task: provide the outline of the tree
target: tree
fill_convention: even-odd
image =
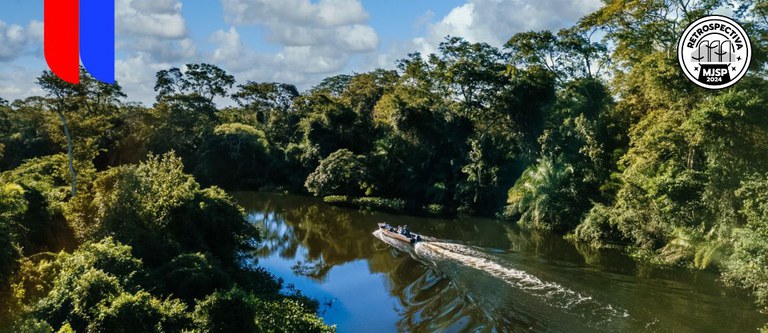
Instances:
[[[509,205],[505,213],[508,218],[519,218],[518,224],[527,228],[560,231],[565,231],[569,230],[578,224],[581,218],[579,211],[584,211],[579,207],[584,205],[583,199],[578,197],[574,176],[574,170],[572,166],[555,160],[545,159],[528,169],[509,192],[508,201]]]
[[[19,233],[23,227],[17,223],[27,211],[28,207],[28,203],[24,197],[24,191],[21,186],[14,184],[5,184],[0,182],[0,280],[5,281],[16,266],[16,260],[20,257],[21,253],[18,243],[23,235]]]
[[[154,90],[158,93],[157,97],[158,101],[166,97],[176,95],[196,95],[212,103],[215,97],[223,97],[227,96],[227,91],[234,85],[235,81],[234,77],[222,69],[214,65],[202,63],[204,64],[187,64],[183,70],[177,68],[173,68],[169,70],[163,70],[156,73],[156,82]]]
[[[329,77],[322,80],[319,84],[312,88],[311,93],[325,94],[331,97],[340,97],[347,90],[350,83],[353,77],[349,75],[337,75],[335,76]]]
[[[294,99],[300,95],[296,87],[292,85],[270,82],[272,83],[265,83],[249,82],[239,86],[239,91],[231,96],[236,100],[240,106],[245,107],[256,112],[269,111],[275,110],[276,111],[286,112],[292,107]]]
[[[335,332],[334,328],[325,325],[305,307],[293,300],[268,301],[260,299],[238,288],[234,288],[226,292],[218,292],[213,294],[196,306],[195,313],[195,321],[202,331],[209,332],[242,332],[246,333],[283,331],[288,332],[301,332],[314,333]]]
[[[210,254],[195,253],[193,254],[181,254],[168,263],[160,267],[156,275],[159,277],[161,286],[164,294],[168,296],[172,295],[188,302],[202,299],[218,290],[225,290],[231,288],[233,281],[225,272],[222,268],[220,263]]]
[[[85,112],[86,116],[93,116],[119,101],[119,99],[125,97],[119,84],[105,84],[94,79],[81,67],[80,72],[80,84],[72,84],[59,79],[52,71],[46,71],[37,79],[37,83],[47,94],[51,99],[52,109],[58,116],[61,122],[65,136],[68,156],[68,162],[71,179],[71,193],[74,198],[77,192],[77,178],[78,174],[75,168],[75,162],[73,136],[66,115],[78,112]]]
[[[536,32],[532,31],[515,34],[505,45],[514,64],[525,66],[542,66],[555,74],[560,84],[564,84],[570,80],[581,78],[594,78],[600,76],[602,71],[609,63],[607,46],[603,43],[591,41],[592,37],[598,30],[592,27],[589,31],[575,27],[561,30],[556,34],[550,31],[544,31]]]
[[[607,2],[603,7],[583,18],[579,25],[585,28],[593,28],[597,27],[605,30],[609,39],[616,43],[612,57],[617,61],[619,66],[626,68],[642,62],[642,58],[657,52],[664,54],[670,58],[674,57],[680,31],[689,23],[702,16],[713,12],[727,2],[720,0],[682,1],[674,1],[654,0],[650,1],[612,0]]]
[[[195,169],[195,174],[201,182],[208,184],[216,184],[228,189],[256,189],[270,181],[270,170],[275,162],[270,153],[270,144],[266,137],[265,133],[251,126],[237,123],[229,123],[216,127],[212,136],[208,138],[201,148],[197,160],[201,162]],[[229,172],[221,173],[225,169],[229,169]]]
[[[121,242],[133,244],[136,256],[150,264],[164,263],[182,253],[191,252],[210,252],[228,268],[236,264],[239,254],[252,249],[253,241],[259,239],[257,228],[246,221],[240,209],[227,194],[218,188],[202,189],[192,176],[184,173],[182,161],[172,153],[162,157],[150,156],[146,162],[133,166],[123,166],[111,169],[98,175],[90,192],[68,210],[67,218],[81,240],[97,240],[110,234]]]
[[[350,151],[346,149],[341,149],[329,155],[326,159],[322,160],[318,167],[307,179],[305,185],[308,190],[316,195],[322,196],[331,195],[355,195],[360,193],[363,182],[366,176],[365,168],[361,156],[356,156]]]

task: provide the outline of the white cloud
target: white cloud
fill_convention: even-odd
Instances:
[[[303,86],[316,83],[320,78],[337,73],[345,69],[353,56],[372,52],[378,49],[380,40],[376,31],[366,23],[369,16],[359,0],[321,0],[317,2],[306,0],[221,0],[225,15],[225,21],[235,26],[226,31],[222,30],[215,32],[211,40],[219,46],[213,53],[214,61],[235,72],[241,80],[269,80],[282,81]],[[266,27],[268,41],[281,47],[279,51],[273,54],[258,53],[244,47],[236,26],[243,25],[254,25]]]
[[[464,4],[455,8],[439,21],[429,26],[427,35],[413,40],[413,44],[423,53],[434,53],[438,44],[448,35],[462,37],[471,42],[485,42],[495,46],[500,47],[515,33],[533,30],[556,30],[570,26],[583,16],[598,9],[601,5],[601,0],[539,0],[535,1],[513,0],[469,0]]]
[[[116,62],[116,76],[128,97],[132,101],[139,101],[150,105],[154,99],[155,94],[154,89],[155,75],[158,71],[170,68],[176,65],[171,63],[160,62],[152,56],[146,53],[139,52],[129,56],[124,59],[118,59]]]
[[[180,65],[198,57],[196,45],[190,36],[187,23],[182,14],[183,3],[178,0],[116,0],[116,47],[125,53],[124,57],[116,61],[116,77],[128,96],[129,100],[136,100],[150,104],[154,99],[155,94],[153,90],[157,71]]]
[[[248,80],[261,81],[274,81],[285,82],[303,86],[317,81],[327,75],[341,71],[349,61],[349,55],[342,53],[336,48],[328,46],[286,46],[274,54],[268,54],[256,52],[245,47],[238,31],[234,26],[227,31],[217,31],[211,36],[211,41],[219,46],[211,54],[211,61],[235,73],[241,82]]]
[[[116,4],[116,12],[117,48],[128,52],[132,58],[141,53],[159,62],[172,62],[194,57],[196,53],[196,46],[189,36],[187,24],[182,14],[182,3],[177,0],[118,0]]]
[[[28,34],[30,38],[30,41],[42,44],[44,37],[44,25],[42,21],[32,20],[29,25],[28,30]]]
[[[174,0],[118,0],[116,4],[116,24],[118,35],[125,36],[131,36],[152,37],[166,39],[183,39],[188,35],[186,23],[181,13],[182,6],[181,2]]]
[[[307,0],[222,0],[226,19],[228,23],[236,25],[252,25],[256,24],[277,25],[289,25],[324,27],[342,26],[363,23],[368,19],[368,15],[359,0],[321,0],[315,4]]]
[[[35,80],[30,78],[35,78],[39,76],[41,71],[30,70],[29,68],[18,66],[4,66],[0,71],[0,97],[10,101],[36,95],[41,96],[45,94],[36,84]]]
[[[0,62],[6,62],[11,61],[22,56],[26,53],[30,51],[30,47],[34,41],[42,41],[42,23],[35,21],[31,21],[26,29],[18,24],[10,24],[0,21]]]

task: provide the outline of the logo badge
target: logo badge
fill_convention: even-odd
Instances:
[[[728,17],[713,15],[700,18],[688,26],[680,39],[678,49],[678,56],[680,65],[687,78],[701,87],[714,90],[724,89],[737,83],[747,72],[751,61],[752,51],[750,40],[745,31],[738,23]]]
[[[115,7],[114,0],[45,0],[44,7],[44,50],[46,61],[52,72],[61,79],[67,82],[75,84],[79,84],[80,61],[93,77],[102,82],[112,84],[115,80]]]

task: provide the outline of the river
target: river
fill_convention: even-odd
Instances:
[[[744,292],[723,287],[714,272],[693,272],[682,269],[661,269],[637,263],[618,251],[595,251],[588,247],[575,245],[556,236],[522,231],[509,223],[477,218],[439,219],[404,216],[334,207],[309,197],[255,193],[235,193],[236,200],[246,209],[250,221],[261,228],[264,240],[253,258],[286,283],[321,302],[320,313],[327,323],[337,325],[339,332],[726,332],[754,332],[768,320],[753,303],[752,298]],[[408,226],[413,231],[439,238],[439,242],[405,245],[374,232],[379,222]]]

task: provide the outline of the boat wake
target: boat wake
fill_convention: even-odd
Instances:
[[[514,267],[514,264],[496,254],[488,253],[468,245],[443,241],[420,242],[413,245],[391,238],[377,230],[373,235],[400,251],[409,254],[416,260],[448,278],[489,320],[503,320],[522,331],[551,330],[559,331],[564,330],[578,332],[610,331],[624,325],[630,325],[632,321],[628,311],[611,305],[552,281],[546,281],[522,269]],[[537,322],[534,318],[552,317],[555,311],[559,313],[557,321]]]
[[[515,289],[526,293],[545,302],[551,306],[567,310],[572,313],[580,314],[586,318],[587,314],[608,320],[617,317],[629,317],[628,311],[622,309],[618,309],[608,304],[603,304],[590,296],[586,296],[554,282],[547,282],[525,271],[503,265],[489,255],[465,245],[453,243],[431,242],[417,243],[414,249],[417,255],[432,262],[448,259],[470,268],[486,273],[506,283]]]

